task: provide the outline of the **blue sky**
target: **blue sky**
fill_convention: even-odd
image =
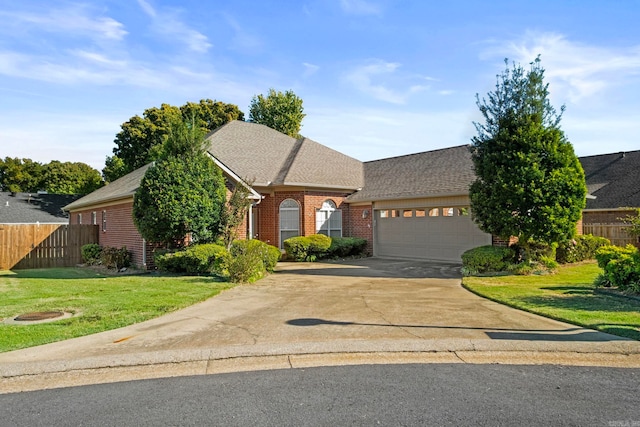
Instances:
[[[316,0],[282,1],[130,0],[62,1],[0,0],[0,157],[21,157],[41,161],[80,161],[102,170],[105,157],[112,154],[113,140],[122,123],[147,108],[166,103],[174,105],[209,98],[238,105],[246,115],[252,96],[275,90],[292,90],[304,100],[303,135],[363,161],[470,143],[475,132],[472,122],[480,119],[474,96],[492,90],[507,58],[526,65],[540,53],[554,107],[567,106],[561,125],[579,156],[640,149],[640,2],[633,0],[528,1]]]

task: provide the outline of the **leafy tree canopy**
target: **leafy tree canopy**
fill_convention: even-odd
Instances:
[[[586,187],[584,173],[571,145],[559,126],[564,106],[558,114],[548,99],[548,84],[544,84],[544,71],[538,57],[527,71],[516,63],[510,69],[506,60],[506,70],[497,77],[496,90],[488,93],[486,100],[477,96],[477,104],[484,119],[484,123],[474,123],[478,133],[472,140],[471,152],[477,179],[470,187],[470,195],[473,218],[480,228],[486,232],[505,238],[516,235],[523,245],[533,240],[548,243],[561,241],[574,235],[577,222],[585,205]]]
[[[27,159],[5,157],[4,161],[0,159],[0,186],[4,191],[21,192],[36,192],[42,190],[55,194],[87,194],[99,188],[104,184],[99,171],[82,162],[62,162],[54,160],[49,163],[43,164]]]
[[[295,95],[293,91],[289,90],[283,93],[270,88],[268,96],[260,95],[254,96],[251,102],[249,116],[249,121],[265,125],[280,132],[296,138],[300,137],[299,132],[300,132],[302,120],[306,116],[303,112],[302,99]]]
[[[184,246],[186,236],[190,234],[193,240],[200,243],[212,242],[219,236],[222,217],[222,210],[225,201],[226,189],[222,172],[209,157],[202,153],[192,156],[169,157],[158,161],[148,169],[134,198],[133,213],[134,222],[141,235],[149,241],[165,244],[169,249]]]
[[[161,157],[163,145],[170,131],[173,123],[180,120],[192,123],[205,134],[232,120],[244,120],[244,113],[235,105],[207,99],[203,99],[198,103],[189,102],[180,107],[162,104],[160,108],[154,107],[145,110],[142,117],[136,115],[121,125],[121,130],[116,136],[114,141],[116,146],[113,150],[114,155],[107,158],[103,174],[106,180],[110,182],[144,165]]]

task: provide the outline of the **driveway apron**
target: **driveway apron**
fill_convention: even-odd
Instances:
[[[640,343],[545,318],[503,306],[474,295],[461,287],[459,265],[368,258],[334,263],[280,263],[277,272],[254,284],[238,286],[204,302],[162,317],[124,328],[37,347],[0,354],[0,363],[38,362],[97,357],[114,359],[144,353],[202,349],[230,356],[289,353],[322,353],[360,351],[436,351],[481,350],[598,351],[639,352]]]

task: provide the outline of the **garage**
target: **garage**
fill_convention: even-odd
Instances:
[[[432,207],[402,208],[387,208],[374,210],[375,219],[374,228],[374,255],[384,257],[419,259],[461,263],[461,254],[467,250],[479,246],[491,244],[491,235],[483,232],[472,222],[468,206],[430,206]]]

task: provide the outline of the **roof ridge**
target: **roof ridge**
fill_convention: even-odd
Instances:
[[[385,158],[372,160],[364,162],[362,162],[367,164],[394,159],[399,159],[399,158],[416,156],[431,153],[442,151],[447,151],[455,149],[459,149],[465,147],[470,147],[472,144],[461,144],[463,145],[442,148],[415,153],[406,154],[402,155],[389,157]]]
[[[301,148],[303,143],[306,138],[302,136],[302,138],[297,139],[289,153],[285,159],[275,179],[275,183],[280,184],[284,184],[294,162]]]

